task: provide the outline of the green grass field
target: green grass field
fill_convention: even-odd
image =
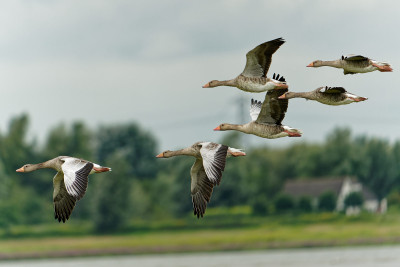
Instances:
[[[72,222],[64,225],[60,224],[43,225],[29,227],[25,226],[15,227],[2,232],[2,237],[0,241],[0,258],[4,259],[34,257],[80,256],[109,254],[154,253],[201,251],[232,250],[305,247],[380,244],[396,243],[400,241],[400,212],[393,210],[384,215],[372,214],[365,214],[355,217],[347,217],[341,214],[323,213],[300,215],[287,215],[263,217],[255,217],[244,215],[213,215],[211,211],[209,216],[199,220],[191,218],[179,220],[157,220],[150,222],[135,222],[123,231],[112,235],[91,235],[91,225],[82,225]]]

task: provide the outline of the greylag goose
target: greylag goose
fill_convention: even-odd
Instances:
[[[99,165],[85,160],[67,156],[60,156],[42,163],[34,164],[27,164],[16,170],[18,172],[29,172],[44,168],[50,168],[56,170],[57,172],[53,179],[53,185],[54,189],[53,193],[54,211],[55,209],[54,216],[59,222],[68,220],[77,201],[83,197],[86,191],[88,183],[88,175],[94,173],[106,172],[111,171],[111,168],[103,167]]]
[[[350,93],[346,91],[343,87],[329,87],[320,87],[312,91],[308,92],[287,92],[277,98],[280,99],[303,98],[310,100],[314,100],[324,104],[331,105],[344,105],[349,104],[354,102],[358,102],[367,100],[367,98],[358,96]]]
[[[288,106],[288,99],[279,99],[277,98],[287,91],[287,89],[275,89],[277,90],[267,91],[264,102],[251,100],[250,114],[252,121],[246,124],[240,125],[224,123],[213,129],[216,131],[235,130],[265,138],[272,139],[289,136],[290,137],[300,137],[302,133],[300,130],[281,125],[283,119]]]
[[[191,192],[194,214],[198,217],[203,217],[208,203],[209,203],[214,186],[219,184],[224,170],[227,157],[234,156],[234,157],[247,155],[243,151],[223,145],[210,142],[197,142],[191,146],[177,151],[165,151],[156,156],[158,158],[167,158],[181,155],[192,156],[196,158],[196,159],[191,169]]]
[[[377,70],[381,72],[391,72],[392,70],[391,66],[388,63],[376,61],[360,55],[350,55],[346,56],[342,56],[341,59],[330,61],[315,60],[306,67],[314,67],[329,66],[337,68],[342,68],[344,71],[344,75],[349,74],[364,73],[371,72]]]
[[[272,56],[285,41],[281,38],[278,38],[259,45],[246,54],[246,65],[242,73],[234,79],[223,81],[213,80],[204,85],[203,88],[222,86],[229,86],[236,87],[244,91],[251,92],[262,92],[273,89],[281,89],[288,88],[288,86],[283,78],[279,79],[279,77],[267,78],[267,74],[272,60]]]

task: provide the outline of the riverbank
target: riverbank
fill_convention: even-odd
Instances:
[[[195,252],[267,249],[316,247],[345,246],[400,243],[400,216],[394,212],[384,215],[372,215],[368,214],[357,217],[348,217],[338,214],[314,214],[298,216],[288,215],[260,218],[248,218],[236,223],[224,226],[223,220],[214,220],[220,224],[216,224],[211,220],[195,220],[193,225],[186,225],[181,220],[175,224],[166,223],[164,228],[159,221],[156,226],[148,225],[148,230],[143,226],[113,235],[97,235],[85,234],[89,229],[83,226],[78,229],[73,225],[60,225],[52,226],[48,229],[55,227],[61,229],[60,233],[53,233],[49,236],[32,227],[32,231],[39,234],[27,237],[17,231],[13,236],[0,239],[0,260],[31,258],[72,257],[103,255],[140,254],[159,253]],[[68,237],[68,232],[64,229],[71,229],[72,235]]]

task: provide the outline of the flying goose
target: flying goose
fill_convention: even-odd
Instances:
[[[376,61],[360,55],[354,55],[352,54],[347,56],[343,56],[339,59],[331,61],[327,61],[317,60],[311,63],[306,67],[314,67],[329,66],[337,68],[342,68],[345,75],[349,74],[364,73],[371,72],[377,70],[381,72],[391,72],[392,69],[389,63]]]
[[[234,79],[223,81],[213,80],[204,85],[203,88],[222,86],[231,86],[249,92],[262,92],[273,89],[280,89],[289,88],[285,80],[278,77],[267,78],[267,74],[272,60],[272,56],[285,41],[282,38],[278,38],[259,45],[246,54],[246,65],[242,73]]]
[[[27,164],[16,170],[18,172],[30,172],[44,168],[50,168],[56,170],[57,172],[53,179],[53,185],[54,189],[53,193],[54,211],[55,209],[54,216],[59,222],[68,220],[77,201],[83,197],[86,191],[88,183],[88,175],[94,173],[106,172],[111,171],[111,168],[103,167],[99,165],[85,160],[67,156],[60,156],[42,163],[34,164]]]
[[[281,124],[288,106],[288,99],[279,99],[277,98],[287,91],[287,89],[277,89],[267,92],[263,104],[261,101],[251,100],[250,115],[253,121],[242,125],[224,123],[218,126],[213,130],[217,131],[234,130],[249,134],[252,134],[264,138],[272,139],[289,136],[290,137],[300,137],[302,133],[300,130],[288,127]]]
[[[367,100],[369,98],[362,97],[352,94],[348,92],[342,87],[329,87],[320,87],[312,91],[306,92],[287,92],[277,98],[280,99],[303,98],[310,100],[314,100],[324,104],[331,105],[344,105],[349,104],[354,102],[358,102]]]
[[[196,158],[195,162],[191,169],[191,192],[194,214],[198,218],[204,215],[207,205],[210,200],[214,185],[219,185],[224,170],[227,157],[234,156],[234,157],[246,155],[242,150],[211,142],[197,142],[189,147],[175,151],[170,151],[168,150],[161,153],[156,156],[158,158],[167,158],[181,155],[192,156]]]

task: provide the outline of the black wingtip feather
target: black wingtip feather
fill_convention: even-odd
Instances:
[[[275,75],[275,74],[274,72],[272,79],[278,80],[278,81],[282,82],[286,82],[285,78],[282,76],[280,76],[280,74]]]
[[[286,41],[281,37],[275,39],[272,41],[280,42],[284,43]]]

